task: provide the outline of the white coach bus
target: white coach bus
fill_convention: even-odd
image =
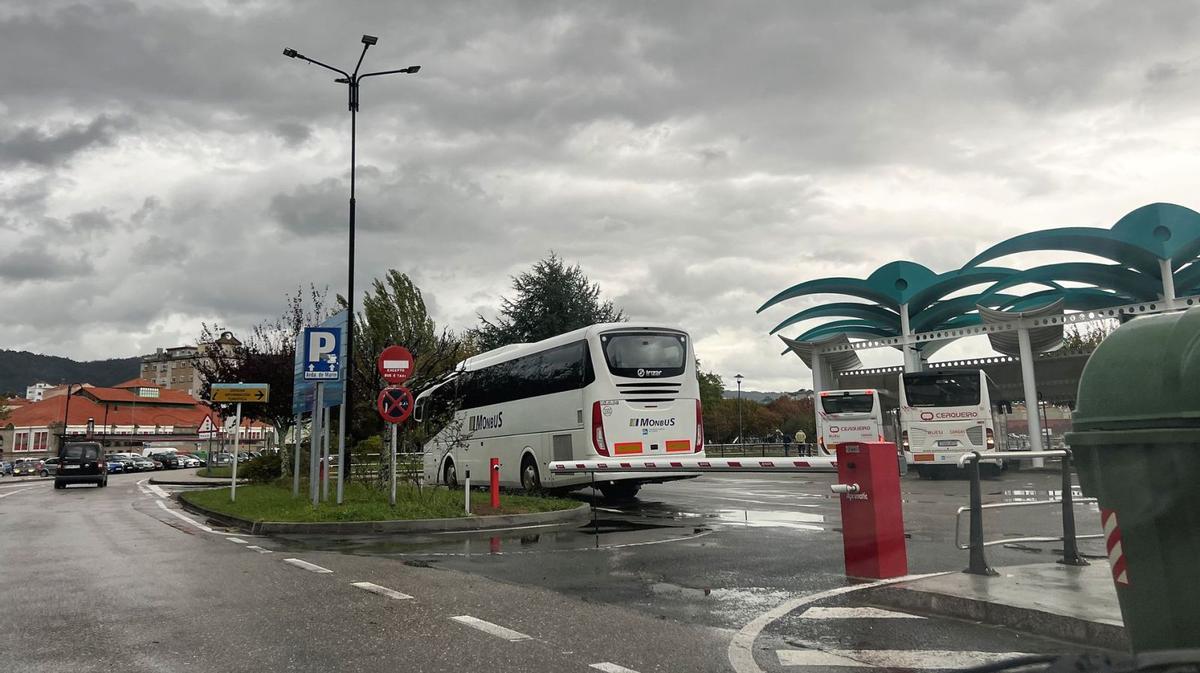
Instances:
[[[611,323],[594,325],[535,343],[506,346],[465,360],[444,381],[422,392],[416,400],[415,417],[418,423],[444,423],[425,446],[424,475],[426,482],[456,487],[469,470],[474,483],[487,484],[490,458],[500,458],[500,485],[527,490],[575,488],[592,484],[590,475],[552,475],[545,467],[552,460],[586,460],[703,455],[703,429],[695,357],[687,332],[653,324]],[[594,483],[607,498],[633,498],[643,483],[661,483],[695,475],[631,473],[605,476]]]
[[[870,389],[845,389],[819,392],[816,408],[817,444],[823,454],[833,455],[837,444],[847,442],[869,442],[896,441],[896,435],[893,420],[898,400],[886,390]]]
[[[958,470],[957,461],[962,454],[974,451],[985,453],[1004,449],[1006,420],[1002,415],[994,384],[982,369],[945,369],[947,370],[900,374],[900,402],[901,445],[909,465],[914,466],[921,478],[937,478],[947,472]],[[998,475],[1004,463],[997,459],[981,463],[981,471]]]

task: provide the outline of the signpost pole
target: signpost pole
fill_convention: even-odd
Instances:
[[[343,497],[345,464],[345,443],[346,433],[345,429],[346,419],[346,408],[345,399],[343,396],[342,403],[339,407],[338,457],[337,463],[339,467],[337,480],[336,497],[337,504],[341,505],[343,502]]]
[[[302,428],[302,414],[297,414],[295,420],[295,429],[293,447],[293,459],[294,463],[293,478],[293,498],[298,498],[300,478],[299,472],[300,468],[300,443]]]
[[[234,447],[233,460],[231,474],[231,502],[236,501],[237,470],[238,464],[238,454],[240,443],[240,430],[241,410],[242,404],[240,402],[236,405]]]
[[[310,498],[313,507],[317,507],[319,490],[317,464],[319,460],[319,444],[322,433],[321,424],[321,411],[323,404],[323,384],[318,382],[315,387],[316,391],[312,416],[310,436],[310,468],[309,472],[310,478]]]
[[[327,502],[329,493],[329,473],[330,469],[329,464],[330,444],[332,433],[332,426],[330,422],[331,410],[327,407],[324,411],[322,430],[323,430],[323,435],[321,471],[322,475],[322,492],[321,499]]]
[[[391,471],[391,476],[389,504],[393,507],[396,505],[397,485],[397,450],[398,424],[391,424],[391,442],[390,447],[391,457],[390,461]]]

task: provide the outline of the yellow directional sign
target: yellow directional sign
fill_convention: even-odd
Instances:
[[[240,383],[236,384],[211,384],[211,390],[210,401],[214,402],[237,403],[265,403],[269,401],[269,384],[261,383],[255,383],[249,384]]]

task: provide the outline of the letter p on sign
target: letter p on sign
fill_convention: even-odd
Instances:
[[[304,378],[308,380],[337,380],[340,376],[340,347],[341,332],[340,328],[318,327],[305,329],[304,338]]]

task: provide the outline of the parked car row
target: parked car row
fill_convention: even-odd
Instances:
[[[103,460],[108,473],[141,472],[168,469],[203,467],[207,464],[205,460],[197,456],[181,453],[164,451],[143,456],[135,453],[116,453],[105,455]],[[31,476],[49,477],[60,474],[61,457],[48,458],[20,458],[10,462],[0,462],[0,476],[26,477]]]

